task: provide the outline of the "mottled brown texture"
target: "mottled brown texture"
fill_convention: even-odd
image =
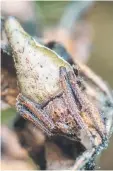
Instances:
[[[22,95],[20,94],[18,97],[17,108],[21,115],[34,123],[40,127],[48,136],[52,136],[56,134],[62,135],[74,140],[78,140],[82,142],[84,146],[88,146],[86,147],[89,148],[91,146],[97,146],[102,143],[104,138],[105,138],[105,127],[102,119],[100,114],[99,113],[98,109],[95,108],[80,89],[76,83],[76,77],[75,77],[73,72],[67,72],[65,68],[63,67],[61,68],[60,69],[60,79],[62,90],[62,94],[54,99],[50,100],[45,106],[38,106],[38,104],[34,103]],[[84,137],[88,139],[89,139],[88,145],[87,145],[83,141]]]

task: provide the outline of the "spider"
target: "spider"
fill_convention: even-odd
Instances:
[[[80,141],[87,149],[79,158],[78,157],[74,166],[74,169],[80,169],[82,162],[82,166],[86,164],[89,160],[91,158],[93,159],[96,154],[106,147],[107,147],[108,137],[108,133],[105,126],[105,122],[104,120],[99,113],[99,111],[90,103],[86,97],[81,91],[79,87],[76,82],[76,75],[71,71],[67,72],[65,67],[60,67],[59,70],[60,83],[62,88],[62,93],[61,93],[56,97],[47,102],[47,103],[40,105],[32,101],[28,98],[23,95],[24,94],[19,94],[17,100],[17,109],[22,116],[26,119],[32,122],[37,126],[40,127],[45,134],[50,137],[55,135],[58,134],[66,137],[74,141]]]

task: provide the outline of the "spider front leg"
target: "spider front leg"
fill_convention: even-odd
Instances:
[[[40,105],[37,104],[33,102],[29,99],[23,95],[21,94],[19,94],[17,98],[17,102],[16,107],[17,105],[17,110],[18,110],[21,116],[30,121],[41,129],[42,131],[46,133],[46,135],[51,136],[52,136],[52,131],[50,131],[54,129],[54,125],[52,121],[48,115],[41,109]]]
[[[81,113],[85,111],[85,116],[86,114],[88,119],[88,117],[92,119],[90,120],[93,120],[93,125],[102,139],[105,139],[106,133],[106,131],[103,118],[102,117],[98,110],[87,98],[84,93],[82,93],[78,86],[77,86],[75,74],[73,72],[69,72],[68,75],[69,75],[69,79],[74,95],[78,100],[81,112]]]
[[[93,147],[97,147],[101,144],[106,144],[108,138],[107,137],[105,125],[102,117],[99,112],[98,108],[89,101],[86,95],[82,92],[77,84],[77,79],[73,71],[71,71],[67,72],[65,67],[61,67],[60,70],[61,80],[61,84],[64,91],[65,101],[67,105],[68,105],[71,112],[72,117],[73,116],[80,128],[80,129],[85,131],[88,137],[89,137]]]
[[[91,132],[89,131],[88,126],[84,121],[84,119],[82,117],[81,113],[81,109],[83,106],[83,102],[82,104],[83,99],[81,99],[81,95],[79,91],[77,90],[79,89],[75,89],[75,90],[70,86],[72,86],[70,81],[71,77],[70,78],[69,72],[67,72],[65,67],[60,67],[60,79],[62,80],[60,80],[62,88],[64,91],[64,98],[65,102],[68,107],[69,111],[70,111],[72,116],[73,116],[73,118],[77,123],[79,127],[79,128],[81,131],[85,131],[90,140],[92,144],[92,146],[95,146],[94,140]],[[72,80],[75,81],[77,80]],[[70,72],[72,72],[71,70]]]

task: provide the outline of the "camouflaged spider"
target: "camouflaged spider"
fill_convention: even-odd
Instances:
[[[62,93],[58,96],[52,99],[45,104],[41,105],[37,104],[26,97],[20,93],[17,99],[17,108],[21,115],[25,118],[31,121],[45,132],[49,137],[57,134],[65,136],[70,139],[74,140],[75,141],[79,141],[85,146],[87,150],[78,158],[77,159],[75,164],[74,169],[79,169],[80,167],[81,162],[87,163],[87,162],[98,150],[98,153],[100,149],[104,148],[107,143],[107,131],[105,128],[105,124],[103,119],[96,108],[90,103],[86,97],[81,91],[79,87],[76,82],[76,78],[75,73],[71,71],[67,72],[65,67],[60,67],[60,82],[62,89]]]

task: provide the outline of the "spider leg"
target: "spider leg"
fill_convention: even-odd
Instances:
[[[93,119],[93,122],[95,126],[95,128],[98,132],[102,138],[102,140],[105,136],[105,128],[104,123],[102,119],[98,110],[99,109],[96,109],[90,102],[90,106],[87,112],[91,119]],[[86,97],[81,93],[79,88],[76,83],[76,78],[73,72],[69,71],[68,74],[69,79],[70,83],[70,85],[72,88],[74,95],[78,100],[81,106],[81,108],[84,112],[86,108],[87,111],[87,105],[88,107],[89,103]]]
[[[71,170],[73,171],[83,169],[83,168],[87,163],[91,161],[92,157],[95,152],[95,149],[93,148],[89,150],[87,150],[81,154],[82,155],[77,158],[73,167]]]
[[[47,114],[43,112],[41,108],[36,104],[21,94],[19,94],[17,98],[17,109],[22,116],[26,119],[27,119],[32,122],[41,129],[48,135],[50,136],[52,135],[51,131],[54,127],[54,125],[50,119]]]
[[[81,117],[80,112],[78,108],[77,103],[78,99],[75,99],[73,93],[73,91],[72,91],[68,76],[68,74],[65,67],[60,67],[60,73],[61,85],[64,91],[64,98],[65,102],[68,107],[68,108],[71,113],[71,114],[74,118],[78,125],[79,125],[80,129],[82,129],[86,131],[93,145],[94,145],[93,138],[87,126],[84,122],[83,118]]]

